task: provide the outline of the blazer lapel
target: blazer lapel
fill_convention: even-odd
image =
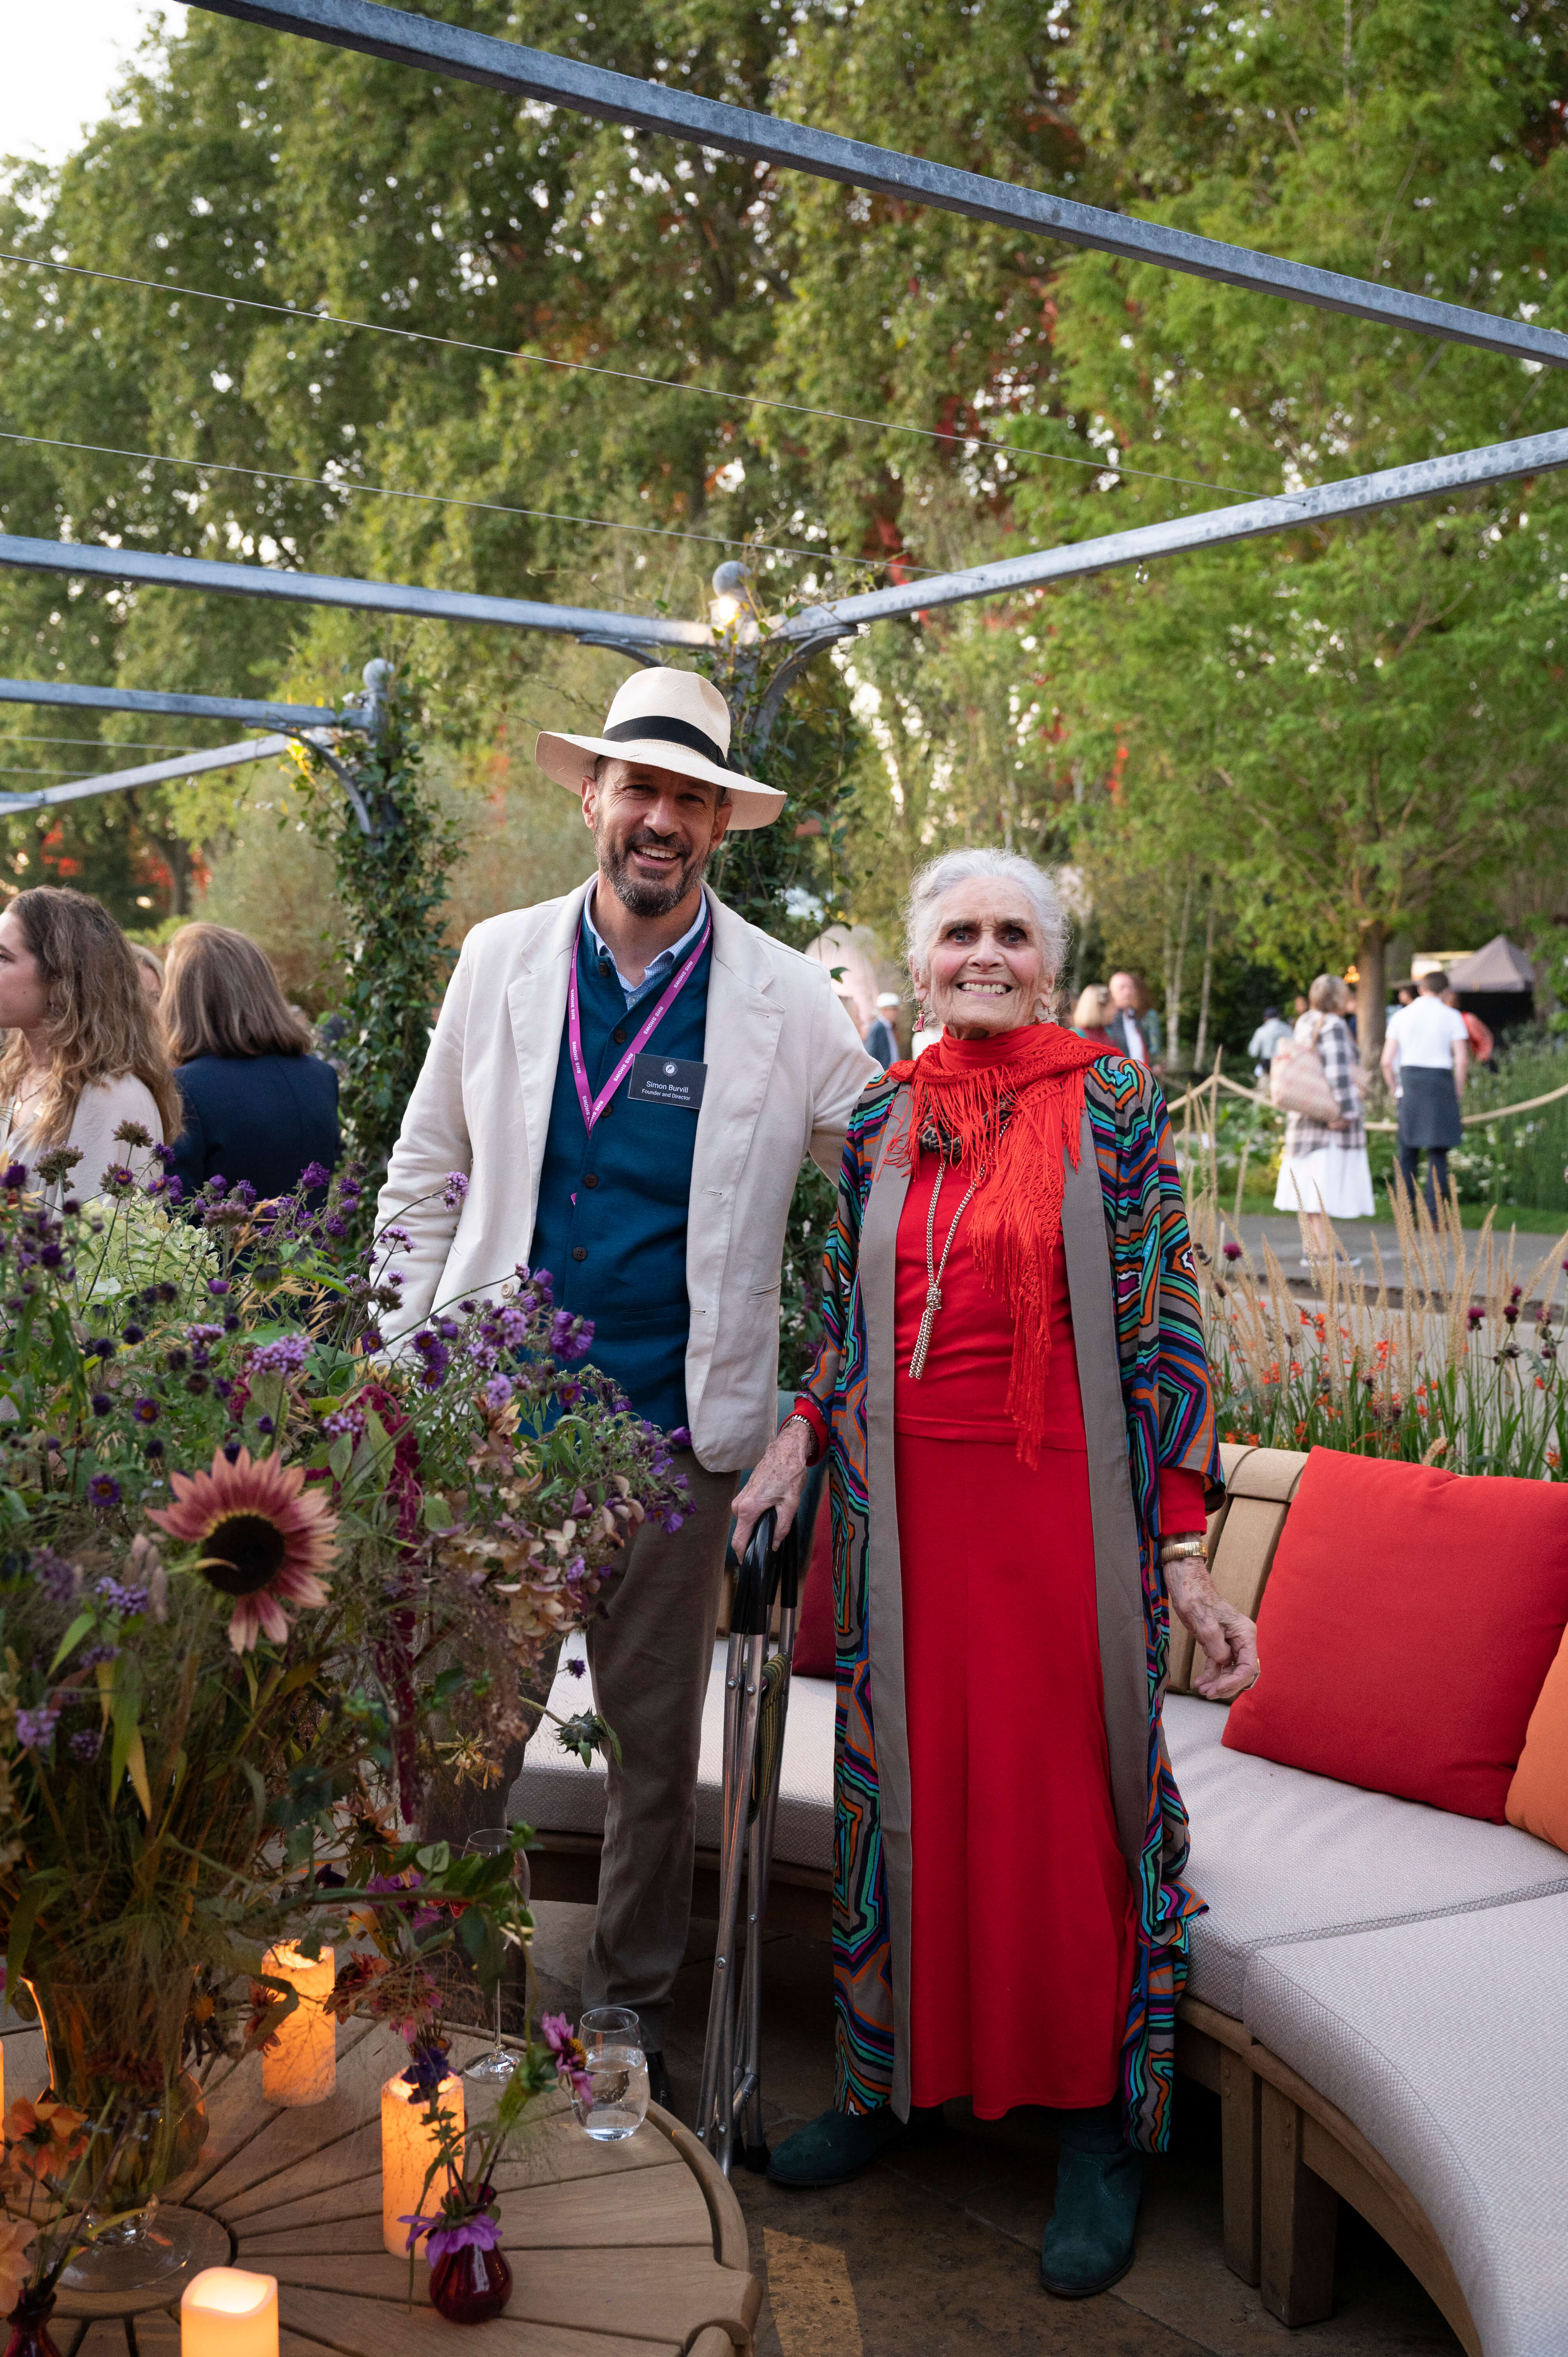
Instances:
[[[703,1205],[704,1221],[716,1197],[725,1204],[722,1221],[725,1244],[735,1189],[746,1160],[776,1056],[784,1017],[766,956],[756,952],[746,923],[710,893],[714,924],[704,1050],[707,1076],[697,1126],[692,1181],[692,1206]]]
[[[528,1234],[532,1232],[565,1017],[571,961],[575,951],[584,905],[592,879],[556,904],[548,925],[522,949],[515,976],[508,986],[507,1000],[528,1150],[530,1199]]]

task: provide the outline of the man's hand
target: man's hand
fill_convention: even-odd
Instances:
[[[1219,1594],[1201,1557],[1176,1557],[1164,1567],[1171,1606],[1205,1653],[1208,1666],[1193,1683],[1193,1690],[1212,1701],[1229,1701],[1256,1684],[1259,1669],[1255,1624]]]
[[[732,1543],[737,1556],[743,1555],[755,1526],[768,1508],[775,1509],[777,1535],[780,1537],[795,1517],[815,1441],[811,1427],[801,1419],[790,1419],[783,1426],[733,1504],[736,1520]]]

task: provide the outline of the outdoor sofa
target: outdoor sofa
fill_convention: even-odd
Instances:
[[[1331,2312],[1337,2200],[1348,2200],[1402,2256],[1473,2357],[1564,2357],[1568,2331],[1568,1854],[1526,1832],[1305,1771],[1221,1745],[1229,1711],[1189,1692],[1194,1647],[1176,1631],[1164,1724],[1192,1827],[1190,1878],[1208,1904],[1193,1929],[1191,1970],[1178,2025],[1177,2065],[1219,2095],[1222,2112],[1225,2258],[1283,2323],[1305,2325]],[[832,1861],[832,1679],[798,1675],[791,1692],[768,1922],[826,1934]],[[1222,1592],[1255,1618],[1307,1457],[1289,1451],[1227,1447],[1225,1504],[1210,1523],[1212,1573]],[[560,1751],[547,1730],[532,1744],[510,1811],[539,1830],[535,1895],[592,1898],[605,1780]],[[699,1802],[699,1912],[716,1864],[724,1645],[718,1642],[708,1699]],[[563,1676],[554,1701],[564,1716],[580,1706],[581,1686]],[[1451,1665],[1456,1682],[1484,1667],[1459,1655]]]

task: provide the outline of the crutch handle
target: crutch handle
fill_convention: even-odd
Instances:
[[[775,1527],[775,1512],[770,1507],[758,1518],[739,1566],[729,1622],[731,1635],[755,1636],[767,1635],[777,1572],[769,1566]]]
[[[773,1555],[770,1597],[776,1594],[785,1611],[796,1609],[799,1602],[801,1550],[798,1518],[792,1518]]]

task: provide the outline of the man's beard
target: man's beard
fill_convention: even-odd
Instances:
[[[613,843],[607,829],[596,832],[598,866],[617,896],[628,911],[641,918],[660,918],[673,911],[703,879],[711,857],[711,846],[673,867],[665,882],[644,881],[629,873],[628,857],[633,847],[667,847],[653,837],[635,834],[624,845]]]

